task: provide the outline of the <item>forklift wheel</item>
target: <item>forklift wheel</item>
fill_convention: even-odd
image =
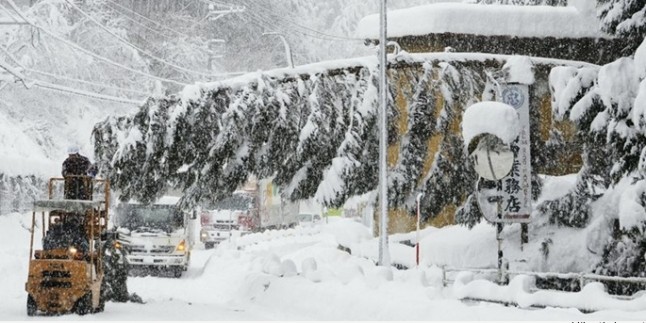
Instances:
[[[37,309],[37,305],[35,301],[31,295],[28,295],[27,302],[27,314],[28,316],[32,316],[36,315]]]
[[[92,294],[93,293],[89,292],[79,299],[77,301],[75,305],[73,310],[76,314],[80,315],[84,315],[92,312]]]

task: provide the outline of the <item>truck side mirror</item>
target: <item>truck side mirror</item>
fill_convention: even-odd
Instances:
[[[197,211],[195,210],[193,210],[191,214],[191,220],[196,220],[197,218]]]

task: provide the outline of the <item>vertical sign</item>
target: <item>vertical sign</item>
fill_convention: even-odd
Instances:
[[[515,108],[519,115],[520,127],[519,137],[509,145],[514,154],[515,158],[510,174],[502,179],[502,195],[504,198],[502,205],[502,222],[515,223],[525,223],[530,222],[531,206],[531,167],[530,144],[529,103],[529,97],[528,84],[501,84],[501,96],[498,100]]]

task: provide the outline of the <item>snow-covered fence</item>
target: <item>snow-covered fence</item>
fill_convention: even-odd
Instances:
[[[504,265],[502,271],[494,268],[454,268],[442,266],[441,265],[443,282],[445,285],[453,280],[447,278],[447,273],[469,272],[479,274],[495,274],[499,277],[503,277],[503,281],[509,281],[509,276],[516,276],[521,275],[530,276],[538,278],[555,278],[567,280],[577,280],[582,290],[588,281],[607,282],[629,283],[638,284],[646,284],[646,277],[624,277],[610,276],[588,273],[569,273],[547,272],[521,271],[509,270]]]

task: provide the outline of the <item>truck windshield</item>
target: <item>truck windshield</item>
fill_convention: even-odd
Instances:
[[[233,194],[233,195],[213,204],[210,208],[214,210],[248,210],[253,201],[252,196],[245,194]]]
[[[171,232],[183,227],[183,217],[181,212],[175,206],[169,205],[150,205],[128,204],[121,204],[117,207],[116,214],[116,224],[120,227],[126,228],[132,231],[160,231]]]

